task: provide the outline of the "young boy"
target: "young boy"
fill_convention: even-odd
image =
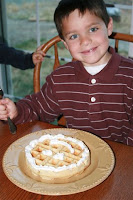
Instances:
[[[68,128],[73,128],[85,130],[101,137],[120,142],[133,146],[133,61],[126,58],[122,57],[116,53],[113,48],[109,47],[109,41],[108,36],[112,33],[113,25],[112,19],[108,15],[103,0],[61,0],[55,11],[54,18],[59,35],[62,39],[66,47],[70,52],[72,56],[76,61],[68,63],[60,67],[49,75],[40,92],[26,97],[15,104],[10,99],[4,99],[0,101],[0,120],[6,120],[8,115],[13,119],[16,124],[36,120],[51,122],[56,119],[59,115],[63,114],[66,119]]]

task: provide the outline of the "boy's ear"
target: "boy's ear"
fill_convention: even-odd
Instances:
[[[68,46],[65,41],[65,40],[62,39],[61,41],[63,42],[65,47],[66,47],[67,50],[69,50]]]
[[[110,20],[108,24],[108,36],[110,36],[112,34],[113,30],[113,20],[110,16]]]

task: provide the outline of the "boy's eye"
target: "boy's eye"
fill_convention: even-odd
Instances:
[[[90,32],[94,32],[98,30],[98,28],[94,27],[90,29]]]
[[[77,38],[78,36],[79,35],[75,34],[71,36],[70,37],[71,41],[72,40]]]

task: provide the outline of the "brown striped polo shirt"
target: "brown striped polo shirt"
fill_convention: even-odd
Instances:
[[[110,47],[109,51],[112,55],[111,59],[102,71],[95,75],[91,75],[86,71],[81,62],[77,61],[71,62],[61,66],[58,68],[47,77],[46,82],[39,93],[27,96],[25,99],[21,100],[16,104],[19,112],[18,116],[15,120],[16,123],[22,123],[28,121],[38,120],[50,122],[57,118],[61,113],[65,116],[67,123],[67,127],[79,129],[87,131],[92,133],[98,136],[123,143],[129,145],[133,145],[133,61],[129,59],[123,57],[115,53],[114,49]]]

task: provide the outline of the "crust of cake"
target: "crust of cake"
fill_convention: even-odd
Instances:
[[[48,160],[48,169],[43,169],[46,168],[41,165],[38,168],[39,162],[44,159],[45,156],[41,154],[42,155],[39,155],[39,159],[37,158],[36,157],[37,167],[33,167],[27,158],[25,154],[25,163],[26,171],[27,175],[34,179],[44,182],[53,183],[60,183],[69,182],[69,179],[74,176],[78,176],[79,174],[83,173],[86,168],[90,165],[90,152],[86,159],[78,165],[76,165],[76,167],[69,168],[64,167],[63,171],[61,168],[62,167],[66,165],[66,162],[68,166],[70,161],[70,164],[73,164],[73,160],[75,165],[75,159],[81,159],[81,152],[80,155],[78,151],[82,151],[80,147],[76,146],[76,148],[72,142],[70,143],[74,148],[75,149],[73,154],[69,152],[67,148],[64,148],[63,150],[65,149],[65,153],[64,153],[67,160],[68,161],[60,161],[57,159],[51,159],[51,161]],[[33,154],[33,155],[38,153],[39,154],[38,151],[42,151],[41,150],[39,145],[39,149],[37,146],[37,153],[33,149],[33,153],[31,150],[31,154]],[[55,170],[49,170],[50,167],[56,166],[55,167]],[[54,151],[56,151],[55,145],[54,147]],[[56,170],[57,167],[58,170]],[[60,167],[61,170],[59,170]],[[63,181],[66,180],[68,181]],[[59,146],[58,144],[57,146]]]
[[[29,170],[29,174],[31,174],[30,176],[31,178],[34,173],[34,176],[44,177],[42,178],[47,180],[51,179],[55,179],[53,180],[56,181],[56,179],[65,180],[63,179],[69,178],[75,175],[80,174],[90,165],[90,159],[88,160],[83,164],[82,164],[78,167],[72,168],[71,170],[69,169],[57,172],[48,171],[46,170],[47,171],[43,170],[38,170],[32,167],[29,163],[27,159],[25,158],[26,159],[26,163],[25,163],[28,170]]]

